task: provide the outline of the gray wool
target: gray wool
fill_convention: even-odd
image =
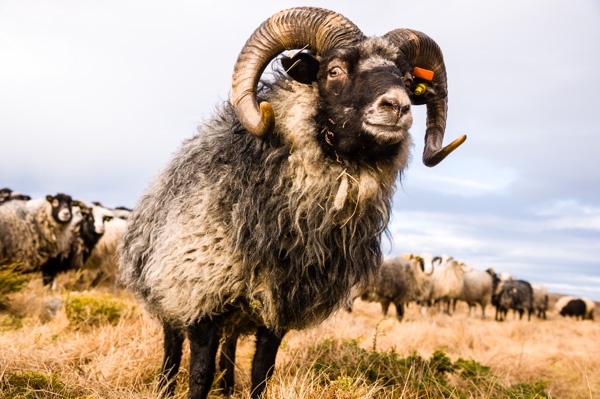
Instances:
[[[409,255],[402,255],[395,258],[385,260],[382,265],[379,273],[376,278],[370,282],[362,293],[361,299],[371,302],[388,303],[404,303],[421,300],[428,286],[429,279],[429,275],[422,270],[419,262],[416,258]]]
[[[267,139],[259,139],[245,132],[238,122],[230,105],[224,104],[213,119],[203,125],[196,136],[184,142],[167,166],[150,184],[128,219],[128,226],[119,249],[122,282],[131,289],[145,302],[152,313],[177,325],[186,325],[200,318],[227,315],[228,322],[240,329],[263,325],[279,330],[303,328],[322,321],[341,305],[353,286],[376,273],[382,259],[380,241],[389,219],[392,197],[399,174],[407,165],[410,140],[406,140],[396,157],[385,162],[366,164],[327,157],[316,140],[318,129],[313,120],[317,98],[316,86],[278,80],[263,93],[277,114],[275,130]]]

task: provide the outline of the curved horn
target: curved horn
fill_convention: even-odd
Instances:
[[[270,61],[285,50],[307,47],[319,55],[332,48],[348,46],[364,39],[364,35],[357,26],[340,14],[324,9],[312,7],[299,7],[282,11],[273,15],[259,26],[246,42],[239,55],[235,65],[232,79],[231,102],[242,125],[250,132],[259,137],[271,132],[274,126],[274,115],[271,105],[266,102],[262,102],[259,107],[256,97],[256,91],[258,82],[262,73]]]
[[[436,94],[435,98],[427,100],[427,123],[425,139],[425,146],[423,156],[423,163],[431,168],[439,163],[466,140],[466,135],[461,136],[446,147],[442,147],[446,125],[447,105],[447,77],[442,52],[436,42],[424,33],[408,29],[396,29],[383,36],[393,42],[404,55],[412,67],[419,67],[433,71],[433,78],[432,83]]]

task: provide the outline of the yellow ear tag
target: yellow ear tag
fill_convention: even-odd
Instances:
[[[426,90],[426,85],[423,83],[419,83],[416,87],[414,91],[414,94],[418,96],[424,94]]]

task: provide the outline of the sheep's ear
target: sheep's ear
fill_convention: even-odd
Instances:
[[[86,207],[81,201],[77,200],[73,200],[72,202],[72,206],[76,206],[82,208],[86,208]]]
[[[291,57],[285,56],[280,57],[281,63],[286,73],[293,79],[300,83],[309,84],[317,80],[317,76],[319,69],[319,61],[309,53],[299,51]]]

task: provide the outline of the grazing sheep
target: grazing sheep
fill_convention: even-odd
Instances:
[[[586,304],[581,298],[575,298],[568,301],[562,308],[559,313],[560,315],[564,317],[566,316],[573,317],[577,320],[580,318],[583,320],[586,315]]]
[[[443,301],[446,305],[445,313],[451,314],[450,305],[451,301],[459,297],[463,288],[463,275],[473,269],[463,262],[446,256],[446,260],[434,269],[431,275],[425,298],[429,304],[438,303]]]
[[[383,314],[386,317],[390,303],[395,304],[398,320],[402,321],[404,313],[404,304],[421,299],[427,288],[429,277],[433,271],[433,266],[422,257],[409,254],[405,254],[392,259],[386,260],[383,263],[376,278],[370,282],[360,295],[362,300],[370,302],[380,302]]]
[[[488,304],[491,303],[492,295],[492,277],[488,272],[483,270],[474,269],[463,274],[462,289],[457,299],[467,302],[469,309],[469,314],[475,315],[475,310],[476,304],[479,304],[481,308],[481,318],[485,321],[485,309]]]
[[[38,271],[41,265],[50,258],[65,254],[70,250],[71,230],[71,223],[78,220],[73,220],[72,205],[78,205],[78,201],[73,201],[71,196],[60,193],[54,196],[49,195],[45,198],[34,199],[29,201],[10,201],[0,206],[0,260],[11,263],[23,262],[23,272]]]
[[[528,311],[528,320],[531,320],[531,315],[534,311],[533,292],[531,284],[528,281],[511,279],[507,280],[501,280],[499,276],[494,273],[492,269],[488,269],[488,273],[492,276],[492,303],[496,308],[495,320],[500,321],[504,321],[510,308],[519,313],[519,319],[522,319],[524,312]]]
[[[61,254],[55,257],[49,258],[41,267],[44,285],[52,284],[57,274],[63,272],[74,269],[82,269],[93,249],[104,233],[105,229],[105,223],[113,218],[112,212],[102,207],[94,205],[89,206],[81,202],[78,208],[82,218],[72,226],[72,233],[70,245],[70,250],[65,254]],[[75,206],[73,210],[75,213]]]
[[[225,337],[223,352],[232,360],[237,335],[256,333],[256,348],[251,375],[251,396],[260,397],[271,375],[279,345],[287,330],[305,328],[323,321],[347,299],[353,286],[376,274],[382,260],[381,237],[389,220],[395,184],[409,159],[411,104],[427,104],[427,127],[424,163],[433,167],[465,140],[464,136],[442,149],[447,102],[445,65],[438,45],[423,33],[405,29],[396,30],[377,38],[366,38],[359,28],[339,14],[311,6],[280,11],[262,24],[246,42],[237,60],[232,80],[231,103],[223,103],[216,116],[201,127],[198,135],[186,141],[133,208],[120,249],[122,280],[162,322],[165,335],[161,384],[168,394],[173,392],[186,331],[191,346],[189,398],[205,398],[210,390],[216,367],[215,359],[221,337]],[[282,52],[300,48],[307,49],[280,60],[286,72],[276,71],[272,82],[259,81],[265,66]],[[225,363],[225,392],[233,385],[232,361]]]
[[[582,320],[594,320],[595,303],[587,298],[579,298],[567,295],[568,296],[563,296],[558,299],[555,304],[555,308],[558,313],[563,316],[569,316],[582,317]],[[581,304],[583,301],[583,307]]]
[[[548,289],[544,286],[537,284],[532,284],[533,293],[534,311],[537,317],[545,320],[547,317],[546,313],[549,305],[549,300]]]

